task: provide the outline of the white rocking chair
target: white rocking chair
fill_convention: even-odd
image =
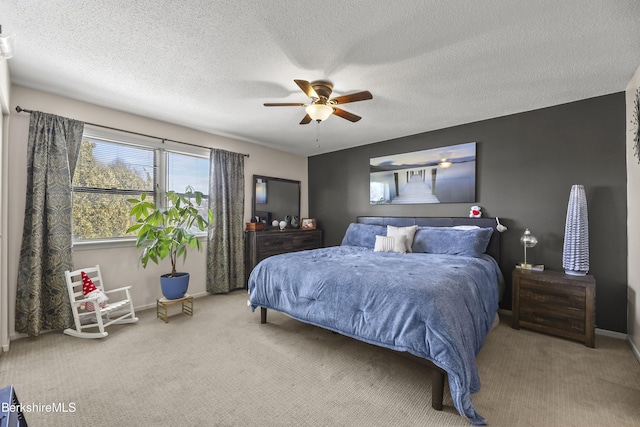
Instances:
[[[134,309],[130,294],[131,285],[107,291],[104,288],[99,265],[73,271],[64,271],[75,324],[75,328],[67,328],[63,332],[68,335],[83,338],[102,338],[108,335],[104,328],[114,323],[133,323],[138,321]],[[84,298],[83,287],[81,272],[85,272],[91,279],[96,287],[110,297],[110,300],[106,306],[100,307],[96,298]],[[82,304],[92,303],[96,311],[86,311],[81,309]],[[125,299],[113,302],[111,295],[117,293],[124,295]],[[98,327],[98,332],[87,332],[83,330]],[[110,314],[117,312],[117,317],[112,319]]]

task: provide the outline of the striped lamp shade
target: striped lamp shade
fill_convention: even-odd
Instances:
[[[585,275],[589,269],[589,243],[588,220],[587,205],[585,191],[583,185],[573,185],[571,189],[567,211],[565,231],[563,251],[563,265],[566,274],[577,275]]]

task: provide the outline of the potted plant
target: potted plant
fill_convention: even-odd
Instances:
[[[136,248],[145,247],[140,255],[140,261],[145,269],[150,259],[156,264],[166,257],[170,258],[172,268],[171,273],[165,274],[160,277],[162,292],[165,298],[172,300],[182,298],[187,291],[189,279],[189,272],[176,272],[176,260],[181,257],[184,263],[189,248],[194,248],[201,252],[202,248],[201,243],[194,233],[198,231],[205,231],[213,218],[212,212],[207,209],[207,218],[203,217],[197,210],[202,205],[203,193],[195,190],[189,185],[183,194],[172,191],[166,193],[168,205],[166,209],[159,209],[155,203],[147,200],[145,192],[139,199],[132,198],[127,201],[132,204],[130,215],[135,218],[136,223],[127,229],[127,234],[136,230],[137,234]]]

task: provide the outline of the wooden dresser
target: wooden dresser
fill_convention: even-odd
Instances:
[[[323,234],[321,230],[285,229],[287,230],[249,231],[245,231],[245,284],[247,284],[249,276],[254,267],[262,260],[270,256],[309,249],[313,249],[322,247]]]
[[[512,300],[513,328],[517,329],[521,327],[582,342],[587,346],[595,347],[595,280],[593,276],[575,276],[553,271],[545,271],[539,272],[519,269],[515,269],[512,276],[513,282]]]

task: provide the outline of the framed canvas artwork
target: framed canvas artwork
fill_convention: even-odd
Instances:
[[[475,203],[476,171],[476,142],[470,142],[457,145],[380,157],[370,158],[370,205],[388,204],[462,203]]]

